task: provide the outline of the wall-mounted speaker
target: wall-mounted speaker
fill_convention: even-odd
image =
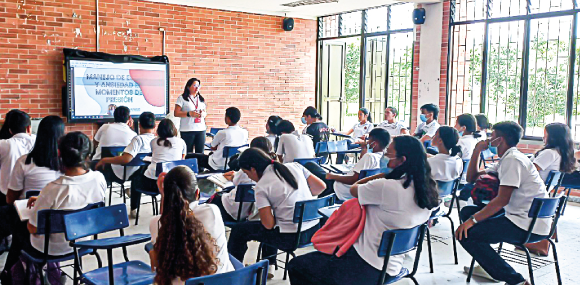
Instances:
[[[413,10],[413,20],[414,24],[419,25],[424,24],[425,22],[426,17],[426,13],[424,8],[417,8]]]
[[[292,31],[294,27],[294,19],[292,18],[284,18],[283,23],[283,29],[286,31]]]

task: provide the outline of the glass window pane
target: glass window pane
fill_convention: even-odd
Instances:
[[[453,18],[455,22],[464,21],[477,20],[486,19],[487,4],[486,6],[487,0],[456,0],[454,18]]]
[[[388,83],[387,105],[398,109],[399,113],[398,118],[409,128],[411,120],[411,101],[413,62],[413,32],[408,33],[402,33],[392,34],[390,39],[389,58]]]
[[[573,0],[530,0],[530,13],[541,13],[557,11],[568,10],[574,8]]]
[[[367,32],[371,33],[376,32],[380,32],[387,31],[388,6],[383,6],[385,7],[381,7],[373,9],[369,9],[367,12]]]
[[[412,12],[414,8],[414,4],[410,3],[405,4],[391,5],[390,30],[409,29],[413,28],[413,19]]]
[[[347,14],[342,14],[342,20],[341,18],[342,24],[341,35],[347,35],[360,34],[361,32],[362,12],[360,11],[355,11],[357,12],[345,13]]]
[[[580,37],[578,37],[576,41],[577,46],[575,63],[574,86],[573,108],[571,116],[572,121],[571,126],[574,141],[580,141],[580,51],[578,49],[580,42]],[[577,32],[577,35],[580,36],[580,25],[578,25],[579,29]]]
[[[385,97],[385,86],[387,79],[387,57],[388,53],[387,48],[388,40],[388,36],[381,36],[367,39],[366,48],[365,81],[365,107],[368,108],[372,115],[373,122],[377,123],[381,121],[384,115]]]
[[[527,0],[497,0],[491,1],[490,8],[490,17],[492,18],[511,17],[509,16],[527,15]],[[542,1],[551,1],[549,0],[539,0]]]
[[[339,16],[337,15],[333,15],[335,16],[327,16],[322,18],[322,25],[321,30],[322,28],[322,35],[320,35],[324,38],[333,37],[337,37],[338,35],[339,22],[338,20]]]

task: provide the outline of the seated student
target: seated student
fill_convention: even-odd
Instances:
[[[276,150],[279,137],[277,134],[277,130],[276,132],[277,127],[283,119],[281,117],[274,115],[273,115],[268,118],[266,126],[266,133],[267,133],[266,137],[269,141],[270,139],[271,144],[274,148],[274,150]]]
[[[351,194],[356,197],[361,205],[366,206],[366,221],[362,232],[352,247],[340,258],[316,251],[292,259],[288,266],[291,284],[309,285],[320,284],[334,285],[351,284],[377,284],[384,262],[384,258],[377,255],[380,242],[383,232],[387,230],[412,228],[425,223],[431,214],[431,210],[438,205],[438,198],[436,182],[431,178],[430,169],[422,143],[417,139],[411,136],[397,136],[389,146],[385,155],[387,163],[383,173],[356,182],[351,188]],[[387,268],[387,277],[399,274],[403,265],[404,255],[390,256]]]
[[[187,158],[198,158],[198,166],[201,168],[209,169],[210,171],[223,170],[227,159],[223,157],[223,151],[225,146],[234,147],[239,147],[247,144],[248,136],[248,131],[242,128],[237,125],[241,117],[241,113],[239,109],[235,107],[230,107],[226,109],[225,116],[225,122],[228,126],[228,127],[217,132],[211,143],[211,147],[212,153],[208,155],[202,154],[189,154]]]
[[[5,118],[1,128],[0,129],[0,140],[3,140],[11,138],[13,136],[9,129],[10,123],[10,118],[11,114],[21,110],[16,109],[12,109],[6,113],[4,118]]]
[[[372,118],[368,109],[363,107],[358,111],[358,117],[359,123],[356,124],[347,132],[343,134],[348,135],[352,135],[352,139],[347,139],[348,146],[348,150],[360,147],[361,144],[364,144],[364,140],[366,139],[367,135],[373,128]],[[337,154],[336,164],[341,164],[344,162],[346,157],[345,154]]]
[[[238,158],[234,160],[232,157],[232,161],[229,166],[236,171],[231,171],[224,174],[224,177],[230,181],[232,181],[235,187],[229,192],[218,192],[214,195],[209,203],[215,204],[220,210],[224,221],[235,221],[238,217],[239,203],[235,201],[237,187],[241,184],[255,184],[239,167]],[[260,149],[269,155],[272,160],[277,160],[276,154],[272,152],[272,146],[269,140],[265,137],[256,137],[250,142],[250,147]],[[243,204],[242,211],[240,215],[241,220],[246,219],[251,213],[254,204],[247,202]],[[231,167],[233,163],[238,167]]]
[[[152,218],[150,224],[151,240],[155,247],[150,253],[152,269],[156,271],[155,284],[184,284],[187,279],[197,277],[233,271],[234,269],[229,259],[225,229],[219,209],[215,205],[207,204],[198,205],[198,200],[200,194],[195,173],[186,166],[179,166],[159,176],[158,187],[162,196],[160,215]]]
[[[559,171],[563,173],[571,173],[575,171],[576,163],[574,156],[574,143],[572,139],[570,129],[566,124],[560,123],[552,123],[545,126],[544,131],[544,136],[543,140],[545,144],[544,148],[536,153],[533,159],[533,162],[543,181],[547,182],[550,171]]]
[[[139,153],[151,153],[151,142],[155,137],[155,115],[150,112],[143,112],[139,118],[139,131],[140,135],[135,136],[124,150],[121,156],[103,158],[96,164],[95,169],[102,169],[106,164],[121,165],[129,163]],[[126,179],[128,180],[140,167],[131,166],[126,168]],[[113,169],[115,174],[119,179],[123,179],[123,169],[119,172],[117,168]]]
[[[101,158],[102,147],[128,146],[131,141],[137,134],[132,130],[133,120],[130,116],[130,109],[125,106],[118,106],[114,112],[114,123],[103,125],[97,132],[94,137],[96,149],[93,159],[92,166],[93,169]],[[123,176],[123,166],[117,165],[112,165],[113,171],[117,177],[122,178]]]
[[[431,170],[432,178],[436,181],[444,181],[442,182],[453,181],[461,176],[463,169],[463,162],[461,158],[462,153],[461,148],[458,144],[459,136],[457,130],[448,126],[442,126],[437,131],[432,140],[432,145],[438,148],[439,153],[433,156],[428,158],[428,160]],[[445,196],[451,193],[443,193],[439,191],[439,196]]]
[[[480,134],[477,130],[476,120],[474,116],[466,113],[458,116],[454,127],[459,133],[460,138],[458,144],[461,148],[462,154],[461,158],[465,160],[469,160],[475,146],[479,140]]]
[[[177,136],[177,130],[170,119],[163,119],[159,124],[157,130],[158,137],[151,141],[151,149],[152,153],[151,164],[145,169],[134,174],[131,185],[131,214],[130,212],[131,217],[135,217],[136,211],[140,203],[141,195],[142,194],[134,190],[137,188],[150,192],[157,192],[157,174],[156,176],[157,163],[181,160],[184,159],[187,151],[187,147],[185,141]]]
[[[386,107],[384,115],[384,121],[380,123],[377,127],[382,128],[388,131],[391,136],[396,136],[405,134],[409,134],[407,127],[400,121],[397,120],[398,114],[398,110],[393,107]]]
[[[414,136],[418,138],[423,142],[432,140],[432,139],[440,125],[437,121],[439,112],[439,107],[433,104],[424,104],[420,109],[421,112],[420,119],[422,123],[418,125],[414,132]]]
[[[301,120],[303,124],[307,124],[305,134],[311,135],[313,143],[313,147],[316,148],[316,144],[321,141],[328,141],[329,139],[330,129],[327,124],[322,121],[322,117],[314,107],[310,106],[304,110]]]
[[[308,135],[300,134],[296,131],[293,124],[290,121],[284,120],[279,124],[277,131],[281,134],[276,153],[281,161],[285,163],[293,162],[297,158],[314,158],[315,154],[313,146],[312,139]]]
[[[544,198],[548,197],[544,184],[534,164],[523,154],[516,147],[522,136],[523,129],[515,122],[507,121],[493,125],[493,132],[490,139],[478,143],[474,149],[467,173],[467,182],[474,183],[478,176],[487,172],[497,172],[500,183],[498,196],[488,203],[485,207],[471,206],[463,207],[460,213],[461,219],[464,223],[459,226],[456,232],[456,236],[465,250],[472,255],[482,268],[477,267],[473,275],[484,275],[486,271],[493,279],[503,281],[510,285],[521,284],[530,284],[523,276],[515,271],[490,245],[502,242],[522,240],[526,237],[528,229],[532,219],[527,215],[534,198]],[[548,235],[551,227],[551,219],[537,219],[530,241],[536,241]],[[479,170],[480,153],[487,149],[500,156],[500,162],[481,172]]]
[[[254,240],[256,241],[273,243],[282,248],[290,248],[295,246],[298,224],[293,223],[294,208],[297,201],[311,200],[325,189],[324,182],[313,175],[301,165],[297,163],[287,163],[283,164],[271,159],[266,153],[256,148],[251,148],[244,151],[240,156],[238,160],[240,167],[249,178],[256,182],[255,191],[256,206],[259,210],[260,221],[252,221],[239,224],[232,228],[228,244],[228,250],[237,260],[244,260],[244,256],[247,250],[247,242]],[[301,232],[311,237],[319,228],[318,220],[303,223]],[[264,245],[262,252],[262,257],[268,257],[270,264],[274,265],[277,249]],[[269,277],[274,276],[269,273]]]
[[[488,132],[492,127],[486,115],[484,114],[477,114],[475,116],[477,123],[477,130],[480,136],[478,139],[479,141],[488,139],[487,138]]]

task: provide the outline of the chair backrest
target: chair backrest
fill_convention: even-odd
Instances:
[[[315,152],[316,156],[319,156],[320,154],[324,154],[328,153],[328,148],[329,142],[327,141],[321,141],[316,143]]]
[[[101,157],[103,158],[110,157],[114,157],[122,155],[126,146],[121,146],[107,147],[103,146],[101,150]]]
[[[554,198],[534,198],[533,202],[528,213],[528,218],[550,218],[555,216],[560,202],[560,197],[556,197]]]
[[[104,202],[100,202],[96,203],[90,204],[85,207],[81,209],[75,210],[53,210],[49,209],[45,210],[42,210],[37,213],[37,234],[47,235],[51,234],[60,233],[64,233],[66,229],[64,218],[67,215],[80,212],[102,207],[105,206]]]
[[[33,190],[29,190],[31,191],[26,191],[25,194],[25,198],[28,199],[31,197],[35,196],[39,196],[39,195],[41,191]]]
[[[446,196],[453,193],[453,190],[455,186],[455,184],[457,180],[452,180],[454,181],[437,181],[436,180],[438,188],[440,197],[441,196]]]
[[[426,149],[430,147],[432,147],[431,140],[426,140],[428,141],[424,141],[423,144],[424,148]]]
[[[487,160],[494,157],[496,155],[493,153],[488,149],[481,152],[481,157],[483,160]]]
[[[470,159],[463,159],[463,166],[462,175],[466,174],[467,172],[468,167],[470,162]]]
[[[126,204],[119,204],[111,206],[73,213],[64,216],[64,222],[66,227],[65,236],[68,241],[74,240],[88,236],[94,235],[111,231],[125,228],[129,226],[129,222],[127,212]]]
[[[362,170],[360,171],[358,179],[360,180],[380,173],[380,169],[376,168],[378,169],[370,169]]]
[[[198,173],[198,166],[197,159],[195,158],[189,158],[191,159],[180,160],[167,162],[157,163],[156,166],[156,176],[158,176],[163,172],[167,172],[174,168],[178,166],[185,166],[191,169],[194,173]]]
[[[236,202],[255,202],[255,199],[254,184],[239,184],[236,189],[235,203]]]
[[[245,285],[266,285],[268,266],[268,260],[263,260],[252,265],[230,272],[206,276],[188,279],[185,283],[185,285],[224,285],[228,284]]]
[[[322,160],[322,157],[317,157],[315,158],[298,158],[294,159],[294,162],[298,163],[302,165],[304,165],[309,162],[313,162],[317,164],[320,164]]]
[[[294,223],[306,222],[310,221],[317,220],[323,217],[318,213],[318,209],[332,205],[334,197],[333,195],[324,197],[310,200],[296,202],[295,207],[293,218]]]
[[[334,151],[345,151],[349,150],[348,148],[348,144],[347,140],[340,140],[342,141],[337,141],[335,145],[336,145],[336,150]]]
[[[139,153],[135,155],[135,157],[128,163],[124,165],[127,166],[143,166],[148,164],[147,162],[143,161],[144,158],[148,156],[152,156],[152,153]]]
[[[550,171],[545,182],[546,187],[547,185],[547,190],[550,190],[551,188],[558,187],[561,183],[563,179],[564,174],[562,172],[558,171],[552,171],[554,170]]]
[[[327,152],[330,153],[336,153],[338,150],[337,141],[330,141],[328,142],[327,143]]]
[[[224,146],[223,151],[223,157],[225,158],[229,158],[238,153],[240,148],[246,147],[250,146],[247,144],[240,146]]]
[[[221,130],[225,129],[223,128],[210,128],[210,134],[214,136]]]
[[[418,242],[422,234],[425,232],[426,224],[423,224],[410,229],[387,230],[383,234],[379,245],[378,254],[379,257],[383,257],[388,255],[392,256],[406,253],[413,250],[418,246]],[[389,250],[390,244],[391,246],[390,253]]]

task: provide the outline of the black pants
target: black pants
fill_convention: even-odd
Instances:
[[[6,200],[7,196],[6,198],[6,195],[1,192],[0,193],[0,206],[4,206],[7,205]]]
[[[326,188],[322,193],[317,196],[319,197],[323,197],[334,194],[335,192],[333,187],[334,185],[334,180],[327,180],[326,177],[326,173],[322,167],[316,163],[312,162],[307,162],[304,166],[304,167],[317,177],[325,182],[326,186]]]
[[[180,132],[181,136],[181,138],[185,141],[187,148],[187,153],[193,153],[195,147],[195,153],[202,153],[204,152],[204,148],[206,136],[206,131],[190,131],[188,132]]]
[[[1,211],[2,215],[2,227],[9,226],[9,231],[12,235],[12,243],[7,257],[4,266],[4,271],[2,275],[10,276],[10,270],[19,259],[22,249],[27,249],[31,247],[30,242],[30,235],[27,228],[27,221],[21,221],[13,205],[6,205],[8,206],[3,206]],[[5,276],[1,276],[4,280]]]
[[[236,222],[237,217],[232,217],[225,209],[222,202],[222,192],[217,192],[213,197],[208,203],[214,204],[215,205],[219,208],[222,218],[224,222],[228,221],[229,222]]]
[[[374,285],[378,283],[381,271],[375,268],[362,259],[352,246],[344,255],[339,258],[333,255],[330,255],[316,251],[304,255],[298,256],[289,262],[288,268],[291,284],[306,285],[322,285],[365,284]]]
[[[199,170],[199,172],[201,172],[205,169],[207,169],[211,171],[217,171],[209,165],[209,155],[208,155],[201,153],[190,153],[186,155],[186,159],[195,158],[197,159],[198,166]]]
[[[143,175],[143,172],[138,171],[131,177],[133,177],[131,185],[131,191],[130,206],[132,211],[138,208],[141,202],[142,193],[135,191],[138,189],[149,192],[159,192],[157,184],[157,180],[148,178]]]

